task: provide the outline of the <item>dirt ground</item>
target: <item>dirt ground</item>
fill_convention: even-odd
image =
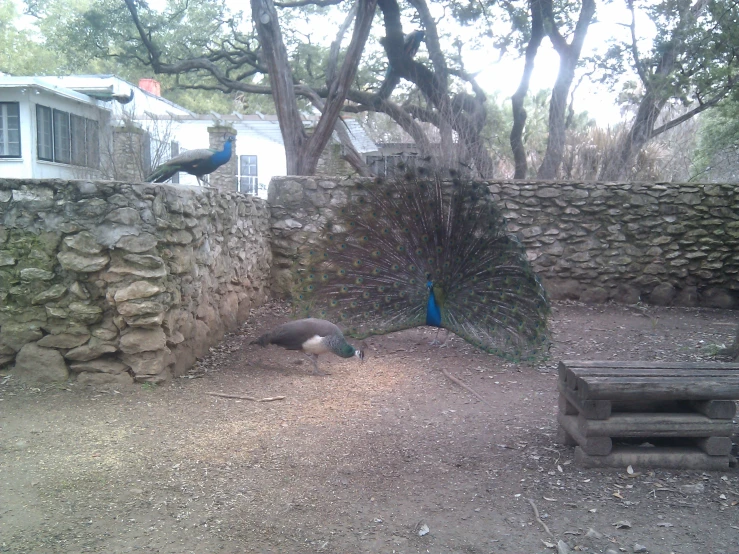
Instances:
[[[554,345],[546,364],[535,368],[511,364],[477,351],[454,336],[444,348],[427,345],[435,331],[423,328],[370,339],[366,363],[325,356],[319,364],[331,375],[313,376],[310,362],[299,353],[249,345],[251,339],[290,317],[282,304],[271,304],[258,310],[240,332],[230,336],[186,376],[162,387],[141,385],[119,390],[96,390],[71,384],[36,388],[22,385],[8,372],[0,373],[0,552],[25,553],[356,553],[540,553],[561,551],[732,554],[739,552],[739,471],[735,466],[725,472],[584,470],[573,464],[573,449],[556,443],[556,366],[559,360],[705,360],[733,338],[739,313],[720,310],[557,304],[553,314]],[[211,396],[209,392],[285,399],[262,403]],[[442,374],[442,367],[486,398],[483,403]],[[532,502],[551,534],[536,520]]]

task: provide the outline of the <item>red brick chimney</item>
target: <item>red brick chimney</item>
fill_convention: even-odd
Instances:
[[[139,88],[148,92],[156,96],[161,96],[160,84],[157,80],[153,79],[145,78],[140,79],[138,84]]]

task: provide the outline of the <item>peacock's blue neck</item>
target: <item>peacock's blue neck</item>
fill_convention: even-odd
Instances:
[[[223,149],[217,152],[212,156],[211,160],[217,164],[217,165],[221,165],[225,163],[230,159],[232,152],[232,146],[233,142],[231,140],[227,140],[224,144]]]
[[[427,302],[426,325],[437,327],[441,327],[441,310],[434,293],[432,281],[428,281],[426,286],[429,290],[429,297]]]

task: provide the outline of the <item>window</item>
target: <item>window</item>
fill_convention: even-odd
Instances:
[[[99,146],[99,127],[98,122],[87,118],[37,104],[36,108],[37,118],[37,138],[38,156],[39,160],[53,161],[59,163],[98,168],[100,159]]]
[[[71,142],[70,115],[69,113],[54,109],[53,112],[53,132],[54,154],[54,161],[67,164],[71,163]]]
[[[52,110],[48,107],[37,105],[37,129],[38,151],[38,158],[41,160],[53,161],[53,149],[52,126]]]
[[[258,177],[257,156],[243,155],[239,157],[238,191],[250,194],[257,195],[258,193]]]
[[[0,102],[0,158],[21,158],[20,130],[19,102]]]

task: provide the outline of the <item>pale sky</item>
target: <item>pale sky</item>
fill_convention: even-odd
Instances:
[[[630,24],[631,16],[626,7],[624,0],[616,0],[607,6],[602,1],[597,3],[596,22],[591,24],[583,48],[581,57],[603,52],[608,47],[605,39],[613,37],[629,40],[630,32],[624,24]],[[485,91],[499,91],[501,99],[512,96],[519,84],[523,69],[523,59],[506,58],[497,63],[488,56],[472,55],[469,61],[465,61],[468,71],[473,72],[479,71],[477,81]],[[620,108],[616,103],[616,95],[608,90],[606,86],[584,80],[575,93],[575,111],[586,111],[602,126],[616,123],[622,119]],[[556,79],[559,67],[559,58],[548,39],[544,40],[538,52],[529,88],[530,93],[552,88]],[[653,23],[644,13],[637,12],[637,33],[645,38],[642,46],[648,47],[648,42],[655,30]],[[578,82],[580,73],[576,73],[574,84]]]
[[[471,73],[477,73],[477,80],[481,87],[489,93],[498,92],[500,101],[510,97],[518,86],[523,69],[523,59],[508,56],[498,62],[496,51],[474,52],[469,50],[463,53],[466,70]],[[624,0],[613,0],[610,5],[598,0],[596,16],[598,22],[591,24],[582,53],[583,57],[606,48],[605,38],[617,36],[628,39],[629,30],[621,24],[628,24],[631,19]],[[616,105],[615,96],[605,86],[584,81],[575,94],[575,110],[586,111],[602,126],[618,122],[621,118],[620,108]],[[533,94],[542,89],[551,89],[555,81],[559,65],[559,58],[546,38],[538,52],[529,90]],[[306,22],[305,34],[310,34],[314,42],[330,44],[338,25],[317,25]],[[647,16],[637,12],[637,31],[644,37],[652,36],[656,29]],[[437,21],[444,21],[440,24],[440,30],[455,32],[449,26],[453,19],[445,16],[440,6],[432,1],[430,5],[432,12],[438,12]],[[249,0],[227,0],[232,10],[242,10],[247,18],[251,10]],[[149,6],[162,9],[166,0],[149,0]],[[462,40],[471,29],[461,29],[457,32]],[[411,22],[404,25],[407,31],[416,28]],[[348,43],[350,34],[346,36],[344,46]],[[374,27],[381,32],[380,25]]]

